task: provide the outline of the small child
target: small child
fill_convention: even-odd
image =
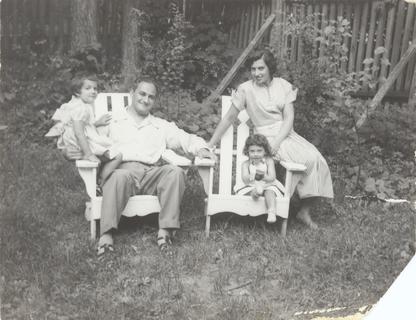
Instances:
[[[243,162],[241,168],[243,184],[234,188],[237,194],[248,194],[250,193],[254,200],[260,196],[264,195],[268,212],[267,222],[272,223],[276,222],[276,197],[282,195],[277,187],[278,183],[276,176],[274,162],[271,152],[271,148],[265,136],[258,134],[252,134],[247,139],[243,151],[244,154],[250,158]]]
[[[82,159],[100,163],[104,162],[100,175],[100,179],[99,184],[102,186],[106,180],[122,161],[122,157],[120,153],[116,151],[110,138],[99,134],[96,127],[103,126],[107,126],[110,122],[111,116],[107,114],[102,116],[96,122],[94,115],[94,102],[97,96],[97,80],[95,76],[87,75],[78,75],[72,80],[71,85],[72,98],[69,102],[62,105],[55,113],[52,118],[56,123],[49,131],[45,137],[58,137],[57,145],[58,149],[74,148],[82,151],[83,155]]]

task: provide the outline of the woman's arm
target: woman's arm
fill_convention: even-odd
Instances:
[[[84,131],[85,125],[83,121],[81,120],[73,120],[73,129],[79,145],[83,153],[83,159],[100,162],[98,158],[93,154],[90,148],[86,137]]]
[[[242,181],[247,185],[251,184],[253,182],[251,179],[249,169],[249,161],[244,161],[241,166],[241,173]]]
[[[235,120],[236,120],[239,113],[239,110],[232,104],[230,108],[224,117],[217,126],[215,130],[213,135],[208,143],[208,148],[213,148],[218,142],[227,129],[232,125]]]
[[[293,103],[289,103],[284,106],[283,111],[283,122],[278,134],[271,145],[273,153],[277,152],[282,142],[289,134],[293,128],[294,114],[294,110]]]
[[[266,158],[267,170],[263,179],[264,182],[268,183],[273,182],[276,178],[276,174],[275,170],[274,161],[272,158]]]

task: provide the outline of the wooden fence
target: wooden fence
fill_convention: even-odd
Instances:
[[[377,76],[386,77],[408,47],[410,42],[416,39],[416,9],[414,4],[409,4],[401,0],[389,2],[374,0],[283,0],[282,19],[286,20],[289,15],[303,19],[308,14],[316,14],[315,25],[322,30],[328,25],[328,21],[341,16],[349,21],[352,29],[352,37],[344,39],[349,51],[349,59],[341,66],[348,71],[361,71],[364,66],[363,61],[367,58],[374,58],[380,66]],[[2,0],[1,5],[1,18],[2,28],[1,51],[2,57],[10,57],[17,47],[31,46],[38,50],[45,50],[65,52],[69,49],[70,27],[70,0]],[[206,11],[217,18],[218,23],[223,25],[228,32],[230,41],[237,47],[243,49],[253,37],[272,10],[273,0],[182,0],[187,18],[191,19]],[[113,0],[99,0],[99,40],[108,54],[120,56],[123,12],[123,1]],[[415,70],[416,58],[413,58],[394,84],[394,92],[400,96],[407,97]],[[294,62],[301,59],[303,50],[301,41],[290,36],[285,36],[282,46]],[[390,65],[381,64],[379,58],[374,56],[374,49],[381,46],[387,50],[381,58],[390,60]],[[323,54],[324,47],[316,46],[317,54]],[[269,42],[270,32],[263,41]]]

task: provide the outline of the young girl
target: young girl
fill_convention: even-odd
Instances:
[[[241,167],[243,186],[235,186],[235,192],[238,194],[248,194],[250,193],[254,200],[260,196],[264,195],[268,212],[267,222],[272,223],[276,222],[276,197],[281,195],[281,194],[277,186],[278,182],[276,178],[275,168],[271,153],[271,148],[265,136],[258,134],[254,134],[247,138],[243,151],[244,155],[248,156],[249,159],[243,162]]]
[[[101,163],[101,161],[105,163],[101,171],[99,184],[102,185],[111,174],[118,166],[122,160],[121,154],[117,152],[113,146],[110,137],[98,134],[97,127],[109,125],[111,118],[107,113],[95,121],[93,105],[97,95],[97,80],[94,76],[86,75],[79,75],[74,78],[71,83],[72,98],[69,102],[62,105],[55,113],[52,118],[56,123],[45,136],[50,137],[58,137],[57,146],[60,149],[73,148],[83,151],[83,159]]]

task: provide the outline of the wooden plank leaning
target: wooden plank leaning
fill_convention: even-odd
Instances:
[[[218,86],[210,95],[204,104],[208,105],[216,100],[222,92],[228,85],[238,70],[240,66],[244,63],[249,54],[257,44],[262,37],[270,26],[275,18],[275,14],[271,14],[264,23],[260,29],[237,60]]]
[[[406,51],[390,73],[387,79],[382,86],[381,86],[372,100],[367,110],[359,119],[356,124],[356,129],[359,129],[365,122],[369,115],[370,115],[374,112],[378,105],[386,94],[389,89],[393,84],[404,68],[404,67],[409,61],[416,53],[416,43],[413,43]]]

